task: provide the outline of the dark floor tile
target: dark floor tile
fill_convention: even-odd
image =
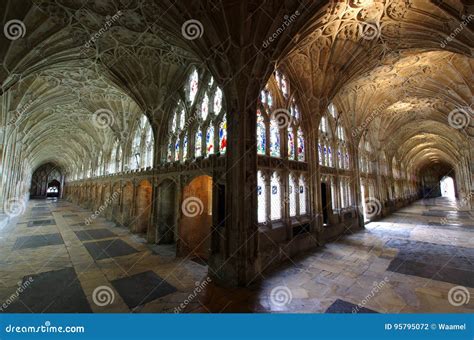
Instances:
[[[448,265],[436,265],[398,258],[397,256],[390,264],[386,270],[403,274],[416,276],[455,284],[474,288],[474,271],[456,268]]]
[[[27,227],[33,227],[49,225],[56,225],[56,223],[54,219],[48,219],[46,220],[41,220],[29,221]]]
[[[33,212],[40,212],[49,211],[49,207],[43,206],[35,206],[37,207],[32,207],[31,210]]]
[[[337,299],[326,311],[326,313],[379,313],[375,311],[364,307],[359,307],[358,305],[339,299]]]
[[[108,240],[93,242],[84,243],[84,245],[93,258],[96,260],[132,254],[138,252],[135,248],[132,247],[128,244],[120,239],[114,239],[112,240]]]
[[[22,283],[23,291],[13,303],[4,310],[4,312],[11,313],[92,313],[91,309],[73,268],[66,268],[59,270],[46,272],[35,275],[25,276]]]
[[[177,291],[177,289],[152,271],[148,271],[117,280],[111,282],[124,301],[131,309],[137,306],[145,304],[156,299]]]
[[[76,236],[82,241],[87,241],[101,239],[113,237],[117,236],[116,234],[107,229],[90,229],[92,230],[87,230],[75,231]]]
[[[85,222],[80,222],[78,223],[72,224],[70,225],[74,227],[79,226],[85,226],[86,225]]]
[[[45,246],[54,245],[64,244],[61,234],[57,233],[52,234],[46,234],[40,235],[26,236],[18,237],[12,249],[13,250],[31,248],[36,248]]]

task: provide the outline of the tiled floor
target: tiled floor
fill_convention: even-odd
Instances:
[[[262,283],[246,289],[235,289],[232,293],[224,289],[210,286],[202,298],[205,308],[198,308],[194,311],[261,311],[307,313],[365,313],[369,312],[390,313],[474,313],[474,211],[461,211],[456,203],[443,198],[419,201],[380,221],[367,224],[365,230],[352,235],[344,236],[335,242],[327,244],[321,249],[295,259],[285,267],[268,274]],[[448,297],[450,290],[453,303],[468,302],[459,306],[450,303]]]
[[[173,252],[166,248],[160,249],[147,245],[140,236],[131,234],[128,230],[99,218],[90,225],[86,225],[83,221],[92,213],[64,201],[31,200],[28,204],[25,214],[0,227],[0,312],[140,312],[173,312],[175,307],[187,298],[199,282],[207,277],[207,267],[186,259],[175,257]],[[25,284],[30,279],[32,283]]]
[[[470,297],[474,297],[474,230],[473,211],[461,211],[455,203],[444,199],[419,201],[383,220],[366,225],[366,229],[353,235],[346,236],[317,250],[293,260],[278,270],[267,274],[263,282],[246,288],[230,289],[203,283],[207,276],[207,268],[204,262],[193,259],[175,258],[173,246],[152,246],[145,244],[144,240],[125,229],[99,218],[91,226],[84,223],[90,212],[63,201],[30,201],[25,214],[9,223],[0,225],[0,311],[9,312],[248,312],[358,313],[439,312],[474,313],[474,298],[459,306],[453,305],[447,297],[454,287],[462,285]]]

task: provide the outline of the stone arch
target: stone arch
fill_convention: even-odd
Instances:
[[[178,255],[196,257],[206,260],[209,259],[211,243],[212,211],[212,194],[213,182],[211,176],[202,175],[195,178],[188,184],[184,186],[180,208],[180,218],[178,226]]]
[[[177,191],[177,187],[176,182],[170,179],[166,179],[159,184],[157,188],[158,205],[157,208],[157,228],[155,238],[157,244],[171,244],[176,242],[177,234],[177,216],[178,212]]]
[[[133,223],[131,227],[133,232],[144,234],[146,234],[150,221],[151,212],[152,194],[152,187],[151,183],[147,180],[142,180],[139,184],[137,188],[135,199],[135,211]]]
[[[121,221],[120,221],[122,225],[126,227],[130,227],[132,220],[132,214],[134,195],[134,187],[132,182],[126,182],[123,187],[122,190],[122,198]]]

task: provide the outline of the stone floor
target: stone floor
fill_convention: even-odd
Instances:
[[[292,260],[286,266],[266,275],[262,283],[245,289],[228,290],[211,286],[201,299],[204,306],[195,311],[234,312],[247,312],[342,313],[474,313],[474,212],[461,210],[456,202],[443,198],[418,201],[383,220],[367,224],[366,229],[355,234],[344,236],[334,242],[326,244],[323,248]],[[452,305],[448,297],[450,289],[453,303],[468,302],[459,306]]]
[[[176,258],[173,251],[165,248],[158,252],[139,236],[131,234],[128,230],[99,218],[90,225],[85,224],[85,218],[90,217],[90,212],[64,201],[44,200],[31,200],[26,208],[25,214],[12,220],[0,229],[0,311],[9,313],[24,312],[171,312],[184,301],[195,288],[207,275],[207,267],[187,259]]]
[[[90,226],[84,223],[90,212],[63,201],[30,201],[24,215],[0,225],[0,311],[7,312],[253,312],[332,313],[474,313],[474,299],[469,299],[474,293],[474,225],[473,212],[461,210],[455,202],[440,198],[420,201],[380,221],[367,224],[365,230],[352,235],[344,236],[322,248],[294,259],[278,270],[266,274],[261,283],[245,288],[234,289],[218,287],[207,281],[207,267],[199,261],[175,257],[171,246],[150,246],[140,237],[99,217]]]

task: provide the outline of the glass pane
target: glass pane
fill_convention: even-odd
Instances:
[[[271,180],[271,220],[276,220],[281,219],[281,190],[279,181],[277,177],[276,173],[274,173]]]
[[[210,125],[207,131],[206,138],[206,153],[207,155],[215,153],[214,152],[214,127],[211,125]]]

